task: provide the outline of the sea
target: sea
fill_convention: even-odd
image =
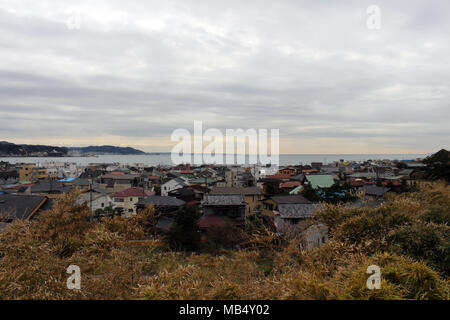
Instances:
[[[116,163],[124,165],[168,166],[174,165],[171,157],[171,153],[153,153],[155,154],[135,155],[104,155],[73,157],[0,157],[0,161],[6,161],[12,163],[35,163],[38,165],[43,165],[50,162],[62,162],[75,163],[82,166],[101,163],[110,164]],[[363,162],[369,160],[413,160],[425,158],[429,154],[283,154],[279,156],[279,165],[283,166],[290,165],[306,165],[312,162],[320,162],[327,164],[342,160],[347,161]],[[248,155],[245,159],[245,164],[248,164]]]

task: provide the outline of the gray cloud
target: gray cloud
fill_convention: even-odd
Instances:
[[[449,146],[450,50],[447,39],[450,22],[447,18],[450,7],[449,1],[376,1],[381,10],[381,30],[366,29],[366,9],[373,1],[349,1],[334,3],[319,1],[169,1],[95,1],[54,1],[0,0],[0,140],[39,138],[44,142],[58,137],[64,142],[85,144],[89,137],[103,137],[111,143],[118,139],[130,145],[143,145],[143,139],[169,139],[171,132],[178,127],[192,128],[193,120],[204,120],[204,127],[229,128],[280,128],[282,139],[306,139],[323,143],[323,139],[338,139],[351,145],[356,142],[378,152],[395,147],[401,152],[430,151]],[[80,17],[80,29],[70,30],[66,24],[70,16]],[[281,152],[292,153],[312,152],[308,149],[291,149],[286,144]],[[326,144],[312,151],[329,152]],[[151,148],[150,143],[143,147],[151,151],[162,147]]]

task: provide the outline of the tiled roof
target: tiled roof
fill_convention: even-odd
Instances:
[[[263,194],[263,190],[261,188],[255,187],[244,187],[240,188],[234,187],[215,187],[211,190],[210,194],[214,195],[214,194],[218,195],[219,194],[227,194],[231,195],[233,194],[254,195],[259,195]]]
[[[287,180],[291,178],[292,175],[286,174],[272,174],[274,175],[270,175],[266,176],[266,178],[273,179]]]
[[[382,196],[387,192],[391,189],[390,188],[382,187],[374,185],[364,185],[363,187],[363,191],[364,191],[366,195],[375,196]]]
[[[142,188],[138,187],[132,187],[120,192],[115,193],[114,192],[113,197],[121,198],[119,197],[141,197],[143,196],[143,192]],[[145,196],[153,196],[155,193],[149,190],[145,190],[144,193]]]
[[[278,207],[277,211],[278,211],[281,218],[307,218],[312,217],[315,208],[314,204],[311,203],[307,204],[289,203],[291,204],[279,204]]]
[[[177,207],[181,206],[185,204],[185,201],[178,199],[174,197],[166,196],[157,196],[153,195],[140,200],[137,204],[139,206],[146,206],[151,204],[155,206],[168,206]]]
[[[281,183],[281,188],[292,188],[296,187],[300,185],[300,182],[298,181],[290,181],[286,182],[282,184]]]
[[[273,196],[272,199],[274,201],[278,204],[307,204],[311,203],[309,200],[300,195],[289,195],[287,196]]]
[[[53,192],[57,191],[61,193],[68,193],[72,189],[70,186],[66,186],[62,183],[58,181],[54,181],[53,180],[49,181],[42,181],[38,183],[31,187],[31,193],[46,193]]]
[[[139,177],[139,175],[137,174],[106,174],[100,177],[103,179],[107,179],[120,180],[132,180]]]
[[[43,196],[33,195],[19,195],[5,194],[0,196],[0,213],[7,215],[7,219],[13,220],[16,219],[25,219],[29,217],[31,213],[40,208],[46,201],[47,197]]]
[[[219,195],[205,194],[202,203],[205,206],[227,206],[246,205],[245,197],[241,194],[235,195]]]

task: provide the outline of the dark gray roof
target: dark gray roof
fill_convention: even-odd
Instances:
[[[70,186],[66,186],[62,183],[61,182],[52,180],[53,181],[42,181],[37,184],[33,186],[31,186],[31,193],[43,193],[56,192],[65,193],[70,192],[71,188]]]
[[[263,194],[263,190],[261,188],[255,187],[244,187],[240,188],[234,187],[215,187],[211,190],[210,194],[217,194],[215,195],[223,194],[227,194],[231,195],[235,194],[252,195],[259,195]]]
[[[389,188],[373,185],[364,185],[363,188],[362,188],[366,195],[374,196],[378,196],[378,197],[382,196],[391,189]]]
[[[279,205],[282,204],[307,204],[311,203],[309,200],[300,195],[289,195],[285,196],[273,196],[272,199],[274,201]]]
[[[291,180],[302,181],[305,179],[305,175],[303,174],[299,174],[297,175],[293,176],[289,179]]]
[[[229,206],[246,205],[246,203],[244,195],[240,194],[228,195],[219,195],[205,194],[202,203],[205,206]]]
[[[43,196],[33,195],[20,195],[7,194],[3,195],[0,195],[0,214],[7,216],[2,218],[9,220],[22,219],[26,219],[35,209],[39,209],[46,201],[47,197]]]
[[[281,219],[282,218],[307,218],[312,217],[313,212],[315,208],[315,205],[311,203],[306,204],[292,203],[288,203],[290,204],[284,203],[286,204],[279,204],[277,210],[280,214]]]
[[[138,174],[104,174],[104,175],[100,177],[103,179],[122,180],[132,180],[136,178],[139,178],[140,175]]]
[[[139,206],[146,206],[152,204],[155,206],[161,207],[164,206],[177,207],[181,206],[185,204],[185,201],[178,199],[174,197],[166,196],[148,196],[143,199],[139,200],[140,201],[136,204]]]
[[[79,186],[88,186],[90,183],[88,179],[78,178],[77,178],[71,182],[72,185]]]

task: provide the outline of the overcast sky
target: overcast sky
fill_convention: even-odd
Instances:
[[[133,146],[148,151],[171,151],[171,132],[178,128],[193,129],[193,120],[202,120],[206,128],[280,128],[280,153],[426,153],[449,147],[450,127],[450,1],[391,1],[257,0],[103,1],[72,1],[0,0],[0,140],[21,143],[78,146],[106,144]],[[381,29],[367,28],[367,8],[374,3],[381,9]]]

